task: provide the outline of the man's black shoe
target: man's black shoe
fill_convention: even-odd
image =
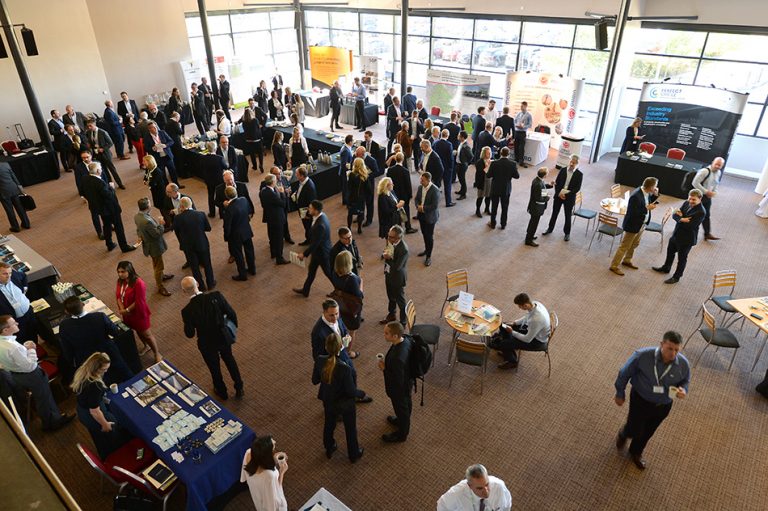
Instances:
[[[666,274],[670,272],[671,270],[662,266],[658,267],[652,267],[653,270],[657,272]]]
[[[394,443],[405,442],[406,438],[401,437],[399,433],[395,432],[391,433],[390,433],[382,435],[382,440],[387,443]]]

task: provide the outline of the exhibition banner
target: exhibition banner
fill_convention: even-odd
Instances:
[[[532,114],[534,128],[540,125],[548,126],[553,137],[552,147],[558,148],[560,135],[567,133],[573,134],[575,130],[575,125],[585,80],[575,79],[557,74],[549,73],[519,72],[507,72],[505,104],[510,106],[512,116],[520,111],[520,104],[525,100],[528,104],[528,112]]]
[[[352,72],[352,51],[347,49],[327,46],[310,46],[309,51],[312,86],[322,88],[330,88],[335,80]]]
[[[642,91],[637,115],[643,119],[644,142],[656,143],[656,154],[665,154],[669,148],[678,148],[686,151],[686,159],[707,163],[719,156],[726,158],[748,99],[748,94],[703,86],[657,83],[644,83]]]
[[[439,107],[443,116],[449,116],[451,111],[458,110],[469,115],[476,111],[478,107],[487,105],[489,97],[490,77],[465,74],[450,71],[429,69],[427,73],[426,104],[432,107]]]

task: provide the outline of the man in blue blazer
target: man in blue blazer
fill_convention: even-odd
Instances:
[[[180,189],[185,187],[179,183],[175,165],[174,158],[171,149],[174,143],[172,138],[164,131],[160,129],[156,123],[152,122],[148,124],[148,134],[144,138],[144,147],[148,154],[152,155],[155,159],[157,166],[163,174],[167,168],[171,181],[179,186]]]
[[[433,184],[430,172],[423,172],[420,178],[420,186],[417,191],[415,199],[415,203],[418,211],[417,217],[421,226],[421,230],[425,246],[425,250],[417,254],[420,257],[427,256],[424,263],[426,267],[431,265],[431,258],[434,242],[434,230],[439,218],[439,214],[438,207],[440,190]]]
[[[419,166],[419,171],[430,173],[432,182],[435,186],[443,180],[444,168],[440,156],[432,150],[431,144],[426,140],[421,140],[420,147],[422,154]]]
[[[632,261],[635,250],[646,227],[650,222],[652,210],[656,208],[659,191],[657,187],[658,179],[654,177],[648,177],[643,182],[642,186],[638,188],[630,195],[627,206],[626,214],[623,221],[622,228],[624,232],[623,238],[611,263],[610,270],[617,275],[624,275],[623,271],[619,268],[619,264],[634,269],[639,269]]]
[[[128,158],[124,153],[124,146],[125,136],[123,127],[119,116],[115,111],[111,100],[105,101],[104,120],[106,124],[108,132],[114,143],[116,153],[119,159],[123,160]]]
[[[308,213],[308,209],[311,202],[317,199],[317,194],[315,184],[308,176],[308,172],[304,166],[297,168],[297,173],[298,179],[296,187],[296,191],[292,194],[292,199],[295,203],[304,229],[304,240],[298,244],[303,247],[310,244],[310,231],[312,224],[312,219]],[[301,215],[304,210],[304,216]]]
[[[225,190],[225,195],[227,199],[224,204],[224,239],[228,244],[230,255],[234,258],[238,273],[231,278],[236,281],[247,281],[247,276],[246,272],[252,275],[256,275],[254,247],[252,242],[253,234],[250,224],[250,217],[248,204],[245,198],[238,196],[235,186],[228,186]]]
[[[180,248],[184,253],[187,262],[192,271],[194,278],[199,284],[201,290],[205,291],[206,287],[203,283],[200,267],[202,265],[205,272],[207,289],[211,290],[216,284],[212,268],[209,241],[205,232],[211,232],[211,226],[204,212],[195,210],[191,198],[185,196],[181,198],[178,213],[174,216],[173,229],[178,239]]]
[[[26,274],[14,269],[7,263],[0,261],[0,315],[10,315],[18,322],[19,330],[16,336],[17,340],[22,343],[28,340],[37,341],[37,327],[33,309],[26,295],[28,288],[28,280]]]
[[[403,111],[406,115],[410,115],[416,108],[417,97],[412,93],[412,87],[408,86],[406,90],[406,94],[402,98],[402,107]]]
[[[354,156],[353,157],[352,145],[354,138],[354,136],[350,134],[345,137],[345,143],[342,147],[339,154],[340,158],[340,162],[338,170],[338,173],[341,185],[342,199],[342,204],[347,205],[348,195],[347,172],[351,171],[351,166]]]
[[[323,212],[323,203],[318,200],[314,200],[309,204],[308,213],[312,220],[309,238],[309,244],[303,253],[298,254],[300,261],[311,256],[310,262],[308,266],[308,275],[302,288],[294,288],[293,291],[306,297],[308,297],[311,286],[316,276],[317,269],[321,268],[326,277],[332,282],[330,257],[330,253],[332,246],[330,238],[330,224],[327,217]]]
[[[688,255],[692,247],[697,244],[697,236],[699,228],[706,215],[706,210],[701,203],[702,195],[698,189],[694,189],[689,192],[688,200],[678,209],[674,213],[672,217],[677,223],[672,236],[669,240],[666,259],[663,265],[659,267],[652,267],[656,271],[662,273],[669,273],[676,253],[678,257],[677,266],[672,277],[664,281],[667,285],[677,283],[682,276],[686,267]]]
[[[443,129],[441,133],[440,139],[435,141],[432,146],[433,150],[438,155],[444,170],[442,175],[443,191],[445,199],[446,207],[451,207],[456,204],[452,200],[452,189],[454,166],[454,161],[453,146],[449,140],[450,133],[447,129]]]

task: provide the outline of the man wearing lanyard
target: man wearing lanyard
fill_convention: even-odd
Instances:
[[[29,300],[26,296],[28,280],[25,273],[15,270],[8,264],[0,261],[0,314],[12,316],[18,323],[18,333],[16,337],[22,342],[29,340],[37,342],[37,329],[35,316]]]
[[[618,433],[615,446],[622,451],[628,438],[632,439],[629,450],[633,463],[642,470],[646,468],[646,462],[642,455],[644,448],[657,429],[670,412],[673,398],[684,399],[687,394],[690,375],[690,367],[687,358],[680,353],[682,338],[678,332],[668,331],[664,335],[659,347],[649,347],[636,350],[620,370],[615,383],[616,393],[614,398],[617,405],[622,406],[625,401],[625,389],[628,382],[632,384],[627,422]]]
[[[524,167],[529,167],[525,162],[524,151],[527,134],[527,132],[532,126],[532,116],[527,110],[528,103],[524,101],[521,104],[521,110],[515,115],[514,141],[515,161]]]
[[[352,92],[355,97],[355,118],[356,128],[361,132],[365,131],[364,109],[366,97],[366,88],[361,82],[359,77],[355,77]]]

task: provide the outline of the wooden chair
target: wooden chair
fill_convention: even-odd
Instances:
[[[594,221],[597,215],[597,212],[593,210],[584,208],[583,205],[583,195],[581,191],[577,191],[576,198],[574,204],[574,208],[572,216],[572,226],[575,222],[576,217],[582,218],[586,220],[587,222],[585,230],[585,237],[587,236],[589,227],[591,222]]]
[[[615,185],[611,185],[610,192],[611,199],[612,198],[621,198],[623,195],[621,189],[621,185],[619,184],[613,184]]]
[[[704,302],[701,307],[702,315],[702,319],[698,327],[689,336],[683,346],[684,349],[691,337],[698,331],[702,336],[707,344],[699,355],[694,363],[694,368],[706,350],[710,345],[726,348],[733,349],[734,353],[728,367],[728,372],[730,370],[740,345],[738,340],[734,334],[727,328],[717,328],[715,317],[708,310]]]
[[[640,142],[638,149],[640,152],[644,152],[649,154],[652,155],[654,154],[656,149],[656,145],[650,142],[642,142],[641,144]]]
[[[116,465],[114,469],[125,477],[129,485],[154,498],[162,501],[163,507],[163,511],[166,511],[168,499],[179,486],[179,481],[177,477],[169,486],[164,489],[157,489],[146,479],[141,475],[125,469]]]
[[[666,156],[668,159],[683,160],[685,160],[684,159],[686,155],[686,151],[682,149],[676,148],[670,148],[667,152]]]
[[[604,213],[599,213],[598,220],[598,226],[594,231],[587,251],[589,251],[596,234],[599,234],[598,242],[603,235],[611,236],[612,239],[609,251],[609,256],[611,255],[615,237],[622,236],[624,231],[618,226],[618,218]]]
[[[415,306],[412,300],[409,300],[406,305],[406,325],[408,333],[412,335],[419,335],[428,345],[432,346],[433,356],[432,367],[435,363],[435,356],[439,345],[440,331],[439,325],[431,324],[415,324],[416,315]]]
[[[446,277],[446,296],[440,310],[441,315],[446,303],[458,299],[459,293],[462,290],[468,293],[468,271],[465,269],[459,269],[447,272]]]
[[[544,352],[547,358],[548,362],[548,379],[551,374],[551,361],[549,353],[549,349],[551,345],[552,339],[559,324],[558,315],[554,312],[549,310],[550,324],[550,333],[549,331],[548,341],[543,349],[539,350],[517,350],[517,356],[519,361],[521,355],[523,351],[529,351],[534,352],[539,351]]]
[[[481,394],[482,396],[484,378],[487,368],[487,363],[489,350],[487,345],[483,342],[475,342],[458,338],[455,345],[455,357],[451,365],[451,373],[449,381],[449,389],[451,385],[455,368],[458,363],[479,367],[481,368]]]
[[[669,219],[673,213],[675,207],[670,207],[666,210],[661,222],[661,223],[654,222],[650,222],[647,226],[645,230],[649,232],[652,232],[660,234],[660,253],[663,249],[664,241],[664,228]]]

